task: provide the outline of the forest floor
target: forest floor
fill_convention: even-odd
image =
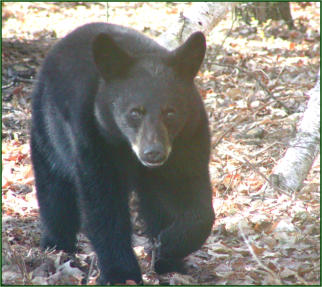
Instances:
[[[320,4],[300,2],[291,4],[295,28],[291,31],[280,21],[257,26],[254,21],[249,25],[235,19],[229,14],[207,37],[207,55],[201,70],[196,79],[209,116],[213,147],[210,164],[210,170],[213,189],[213,204],[216,215],[216,221],[210,236],[203,248],[186,258],[191,271],[185,275],[175,273],[159,276],[150,270],[150,259],[146,252],[147,240],[135,221],[134,248],[140,263],[145,284],[208,284],[212,285],[320,284],[320,155],[315,161],[302,189],[292,196],[278,193],[266,193],[261,190],[273,168],[285,152],[308,101],[307,92],[314,86],[320,65]],[[31,110],[30,100],[35,74],[52,44],[75,28],[85,23],[97,21],[107,21],[132,27],[152,37],[156,37],[173,25],[186,3],[137,3],[111,2],[107,11],[106,3],[65,2],[59,3],[30,2],[2,3],[2,205],[2,284],[94,284],[98,273],[95,256],[87,240],[83,235],[79,235],[79,251],[72,256],[53,250],[44,252],[39,249],[40,229],[29,145],[29,134]]]

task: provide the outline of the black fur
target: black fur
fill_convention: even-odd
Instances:
[[[160,273],[181,270],[183,257],[199,249],[209,235],[214,218],[208,169],[209,153],[209,140],[208,121],[202,102],[193,82],[205,53],[205,39],[201,33],[195,33],[180,47],[174,51],[168,51],[152,40],[131,29],[103,23],[93,23],[79,28],[57,43],[44,61],[32,99],[32,118],[31,149],[41,218],[43,225],[42,247],[55,247],[70,252],[75,251],[76,236],[82,223],[97,255],[101,273],[100,283],[122,283],[131,279],[138,283],[142,281],[140,269],[131,246],[131,228],[128,204],[129,191],[136,190],[140,201],[140,209],[151,239],[158,238],[160,245],[157,251],[156,271]]]

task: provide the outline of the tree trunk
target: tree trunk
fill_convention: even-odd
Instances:
[[[182,13],[178,19],[178,24],[171,28],[166,32],[156,39],[160,44],[170,49],[174,49],[186,40],[193,32],[200,31],[207,35],[224,17],[229,11],[239,3],[231,2],[192,2],[188,8]]]
[[[237,14],[240,14],[245,22],[249,23],[252,16],[259,21],[260,24],[270,19],[275,20],[284,20],[291,30],[294,26],[294,25],[290,9],[290,2],[254,2],[252,3],[248,3],[247,7],[237,8]]]
[[[308,93],[310,97],[307,107],[299,124],[297,133],[295,138],[290,142],[290,146],[287,150],[284,156],[278,163],[273,170],[273,172],[270,178],[272,185],[269,189],[270,192],[276,187],[290,194],[292,194],[300,189],[311,168],[314,160],[318,154],[320,149],[320,72],[318,75],[318,80],[314,88],[309,91]]]

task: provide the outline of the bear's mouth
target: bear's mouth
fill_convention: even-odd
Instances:
[[[140,163],[146,167],[151,168],[155,168],[160,167],[165,164],[168,159],[169,155],[171,151],[171,146],[167,147],[166,152],[154,151],[149,151],[147,152],[141,151],[137,145],[132,145],[132,148],[137,157]]]
[[[151,162],[145,161],[140,159],[140,162],[145,166],[149,168],[154,168],[161,167],[166,161],[166,159],[162,161],[158,162]]]

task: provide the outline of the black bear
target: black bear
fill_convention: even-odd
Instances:
[[[172,51],[168,50],[136,31],[121,26],[104,23],[92,23],[78,28],[61,40],[51,49],[42,66],[32,98],[31,154],[35,175],[37,195],[43,227],[42,247],[52,247],[70,252],[75,252],[76,236],[81,226],[88,237],[97,255],[100,272],[100,283],[125,283],[128,279],[142,284],[141,272],[131,245],[131,225],[128,202],[129,192],[136,191],[139,199],[140,211],[146,225],[146,232],[152,240],[157,239],[159,243],[156,252],[155,270],[159,273],[181,271],[184,257],[199,249],[210,234],[214,219],[211,188],[208,169],[210,143],[207,116],[201,99],[194,84],[194,78],[202,62],[206,47],[204,35],[199,32],[193,33],[183,45]]]

